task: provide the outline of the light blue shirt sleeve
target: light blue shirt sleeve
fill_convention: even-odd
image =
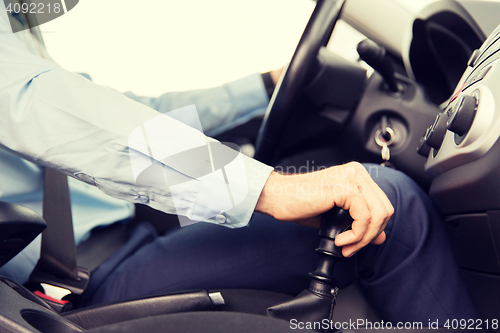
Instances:
[[[196,105],[204,133],[209,136],[214,136],[244,123],[255,117],[264,115],[269,102],[269,98],[264,86],[261,74],[253,74],[253,75],[228,83],[218,87],[182,92],[173,92],[164,94],[159,97],[143,97],[137,96],[130,92],[126,92],[125,95],[162,113],[165,113],[192,104]]]

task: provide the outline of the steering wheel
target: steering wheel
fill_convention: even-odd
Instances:
[[[317,55],[321,47],[326,46],[333,31],[335,24],[339,17],[345,0],[317,0],[317,3],[299,42],[289,65],[285,68],[272,96],[257,137],[255,159],[271,165],[274,163],[275,153],[285,128],[291,111],[301,92],[310,81],[315,68],[318,66]]]

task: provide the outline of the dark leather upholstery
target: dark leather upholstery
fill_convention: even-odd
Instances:
[[[40,215],[29,209],[19,205],[0,201],[0,267],[6,263],[21,251],[37,236],[45,229],[46,224]]]
[[[335,299],[336,294],[333,295],[325,293],[313,292],[307,289],[306,289],[295,298],[289,301],[273,306],[267,310],[270,317],[288,320],[296,319],[299,322],[314,322],[319,323],[326,319],[329,322],[332,318],[335,303]]]
[[[226,304],[217,306],[217,311],[236,312],[260,315],[265,316],[268,307],[291,300],[292,296],[275,292],[262,290],[240,289],[224,289],[220,290],[215,290],[221,292]]]
[[[209,297],[206,290],[196,291],[144,298],[100,306],[85,308],[65,313],[63,317],[78,325],[85,329],[90,329],[102,326],[135,319],[174,313],[200,311],[210,311],[216,309]]]
[[[136,320],[98,328],[85,332],[92,333],[117,332],[124,333],[128,332],[169,333],[275,333],[283,333],[296,332],[296,330],[292,330],[288,322],[262,316],[248,314],[229,312],[198,312],[194,313],[182,313],[146,318]],[[301,333],[313,333],[313,331],[307,330],[300,330]]]

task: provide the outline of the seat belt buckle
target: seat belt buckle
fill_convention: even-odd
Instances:
[[[37,296],[47,303],[53,309],[58,313],[62,313],[73,309],[72,303],[68,300],[61,299],[65,296],[71,293],[70,291],[66,289],[53,286],[42,283],[43,292],[39,290],[34,291],[33,294]],[[49,292],[47,292],[53,288],[57,288],[68,292],[60,298],[56,297],[49,296]]]
[[[72,304],[67,300],[63,299],[63,297],[72,296],[80,296],[85,291],[90,279],[90,272],[88,269],[77,267],[77,279],[60,278],[50,274],[46,273],[37,266],[30,276],[30,281],[40,284],[44,290],[43,294],[41,291],[35,292],[36,295],[42,298],[58,312],[67,311]]]

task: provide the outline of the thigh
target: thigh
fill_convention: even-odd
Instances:
[[[469,319],[477,316],[461,278],[452,253],[444,221],[429,197],[415,182],[401,172],[372,165],[366,165],[372,177],[387,195],[395,208],[395,213],[386,229],[388,237],[385,243],[378,247],[371,245],[359,252],[357,259],[357,269],[359,273],[359,281],[365,294],[384,319],[395,321],[419,321],[455,319]]]

